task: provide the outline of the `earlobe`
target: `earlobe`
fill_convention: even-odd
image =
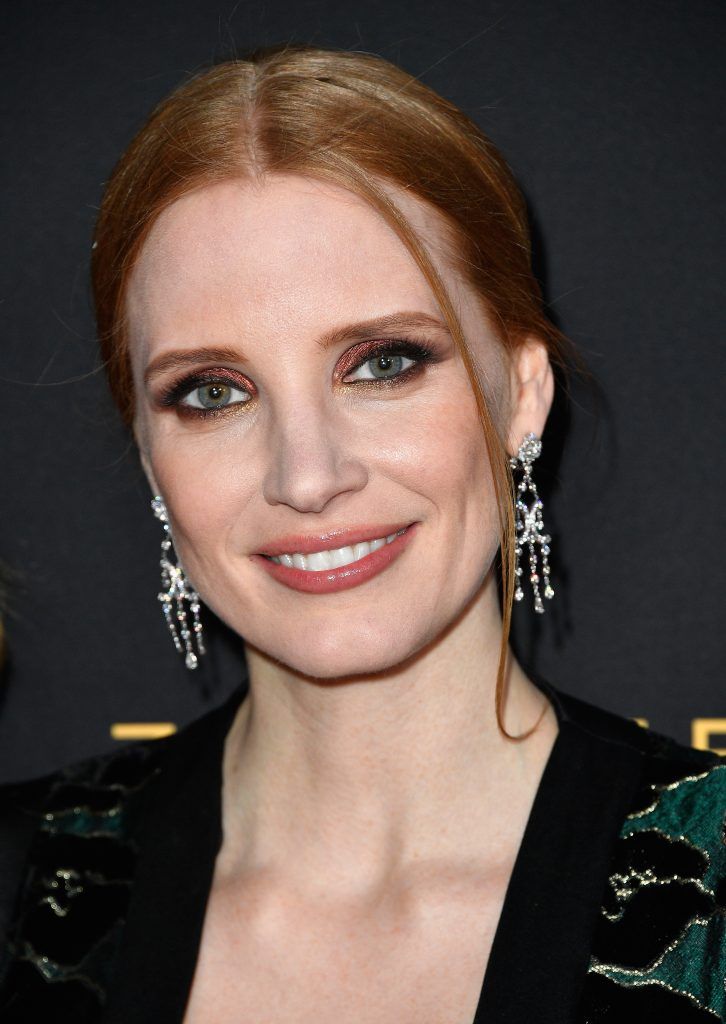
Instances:
[[[533,336],[527,336],[511,356],[511,409],[507,448],[510,455],[515,455],[525,435],[531,432],[541,438],[554,396],[554,376],[546,346],[541,340]]]

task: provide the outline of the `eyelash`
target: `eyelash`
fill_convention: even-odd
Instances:
[[[436,354],[425,344],[415,341],[399,339],[392,340],[373,344],[363,343],[346,353],[349,364],[341,375],[345,378],[381,356],[402,357],[413,360],[413,365],[406,367],[393,377],[352,381],[347,382],[349,386],[384,387],[388,388],[404,385],[423,370],[424,366],[438,361]],[[159,403],[162,407],[175,409],[179,415],[204,419],[224,415],[239,407],[249,403],[236,401],[215,409],[205,409],[183,404],[183,399],[205,385],[219,384],[251,395],[250,385],[243,377],[227,369],[220,368],[199,373],[182,379],[169,386],[160,396]]]
[[[437,361],[435,354],[425,344],[414,341],[398,339],[392,339],[386,342],[366,343],[356,346],[346,354],[346,366],[341,377],[346,377],[382,356],[407,358],[413,361],[413,365],[402,370],[393,377],[388,378],[366,379],[348,382],[355,385],[398,386],[407,382],[421,371],[426,364],[430,364]]]

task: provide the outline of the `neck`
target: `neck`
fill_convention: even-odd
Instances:
[[[533,737],[517,743],[500,734],[495,718],[495,695],[501,624],[493,583],[484,587],[447,634],[403,664],[382,674],[320,681],[301,676],[250,647],[247,652],[250,688],[227,739],[223,814],[230,872],[244,865],[269,866],[289,857],[297,874],[366,886],[417,861],[492,854],[491,845],[506,838],[507,813],[535,772],[537,780],[556,733],[555,715],[511,655],[506,672],[505,728],[514,735],[527,730],[547,711]],[[533,791],[522,798],[531,803]]]

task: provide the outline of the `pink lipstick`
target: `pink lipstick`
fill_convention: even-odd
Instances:
[[[278,539],[268,545],[260,552],[251,556],[252,560],[279,582],[297,591],[313,594],[333,593],[359,586],[383,571],[401,555],[414,535],[417,523],[407,525],[389,524],[335,531],[316,536],[289,535]],[[347,564],[317,568],[308,565],[308,559],[311,563],[328,562],[337,558],[344,559]],[[367,554],[365,548],[356,550],[356,546],[363,544],[376,547]],[[325,554],[332,553],[332,559]]]

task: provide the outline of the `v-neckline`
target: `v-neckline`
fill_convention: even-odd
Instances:
[[[574,1022],[611,848],[639,775],[639,753],[629,746],[613,742],[576,722],[578,702],[538,679],[537,684],[553,704],[559,727],[539,783],[508,885],[483,979],[473,1024],[566,1024]],[[138,812],[138,863],[128,914],[101,1024],[181,1024],[193,980],[216,859],[222,840],[221,800],[224,741],[245,692],[240,689],[220,707],[169,740],[157,779],[148,787]]]
[[[542,775],[513,868],[485,972],[473,1024],[574,1024],[590,955],[592,935],[603,894],[612,847],[641,774],[641,756],[633,747],[611,741],[579,723],[576,708],[584,706],[541,680],[535,680],[554,706],[559,728]]]

